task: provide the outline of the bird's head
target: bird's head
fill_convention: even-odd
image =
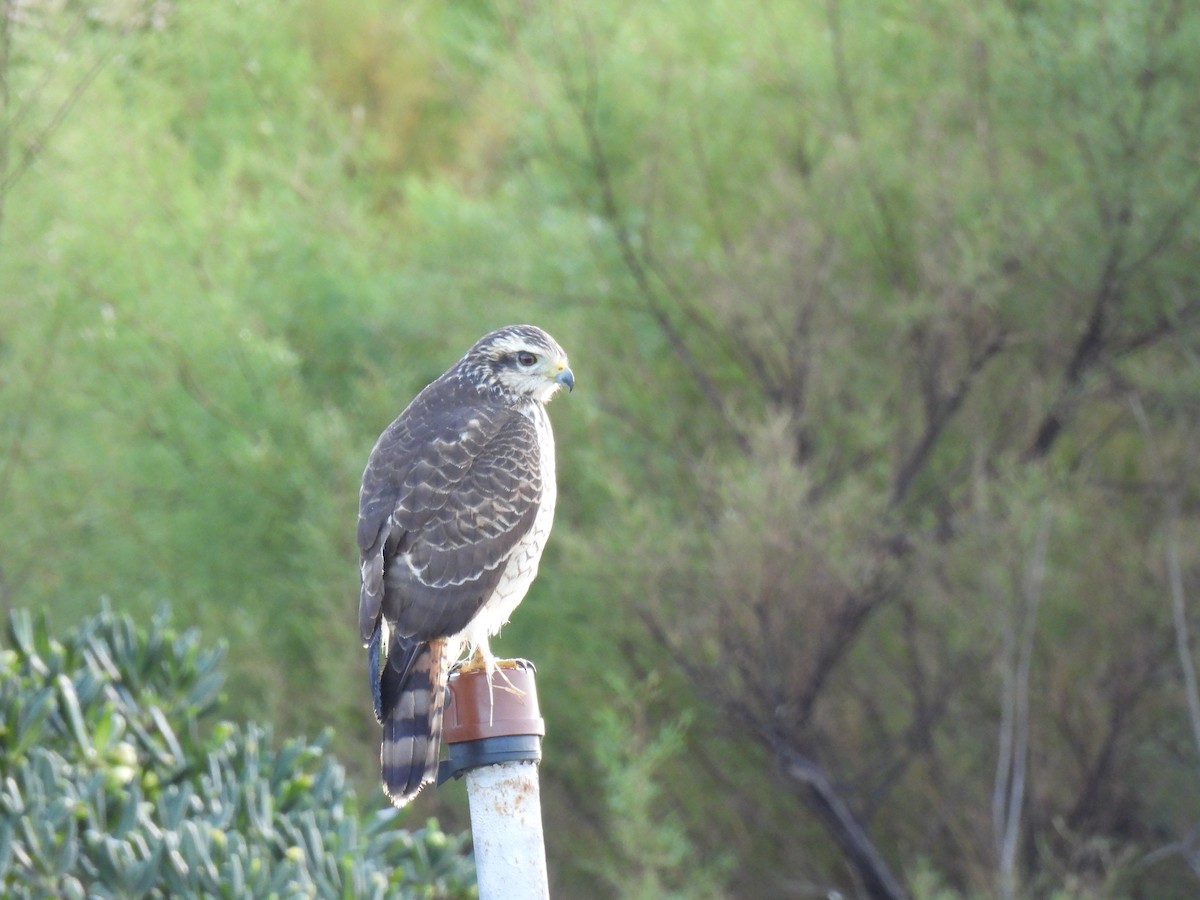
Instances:
[[[462,362],[468,375],[478,382],[513,397],[527,397],[542,403],[549,401],[562,386],[572,391],[575,379],[569,367],[567,354],[557,342],[543,330],[533,325],[511,325],[486,334],[468,351]]]

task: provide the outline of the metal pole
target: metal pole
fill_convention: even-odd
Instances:
[[[453,673],[450,679],[450,699],[445,712],[443,736],[451,758],[444,764],[438,781],[465,774],[471,814],[473,840],[480,900],[548,900],[549,894],[540,803],[538,769],[545,726],[540,714],[532,665],[496,670],[489,685],[485,672]]]
[[[528,762],[510,762],[474,769],[466,775],[480,899],[505,898],[527,900],[549,900],[540,804],[539,784],[536,764]]]

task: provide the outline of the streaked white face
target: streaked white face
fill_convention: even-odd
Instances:
[[[499,341],[494,346],[501,360],[496,367],[497,378],[508,391],[528,396],[539,402],[546,403],[563,387],[572,388],[574,381],[566,354],[556,343],[552,347],[540,342],[533,342],[514,334]]]

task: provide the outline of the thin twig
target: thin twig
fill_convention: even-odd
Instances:
[[[659,299],[654,283],[663,284],[685,314],[694,313],[689,305],[678,302],[683,293],[673,287],[663,271],[656,266],[648,250],[640,253],[620,204],[609,159],[597,121],[600,86],[598,51],[589,33],[585,31],[583,58],[585,73],[583,87],[576,86],[569,76],[569,68],[564,58],[561,64],[565,89],[586,143],[589,165],[599,193],[602,216],[611,229],[621,258],[645,302],[647,310],[675,354],[691,374],[698,388],[742,449],[748,448],[748,438],[730,416],[722,395],[707,369],[696,357]]]
[[[49,139],[59,128],[113,55],[109,53],[103,55],[93,63],[71,90],[68,96],[55,112],[48,123],[27,146],[17,163],[11,170],[4,173],[3,180],[0,184],[0,195],[6,195],[35,162]]]

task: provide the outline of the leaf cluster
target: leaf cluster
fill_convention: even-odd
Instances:
[[[397,827],[395,810],[361,810],[341,765],[327,753],[328,735],[314,741],[290,739],[275,747],[270,727],[213,720],[220,706],[222,647],[203,647],[197,631],[175,632],[162,609],[144,630],[108,607],[60,638],[51,637],[43,622],[21,609],[10,615],[0,688],[0,884],[6,897],[382,897],[445,898],[474,896],[473,864],[463,853],[464,837],[447,836],[433,820],[413,833]]]

